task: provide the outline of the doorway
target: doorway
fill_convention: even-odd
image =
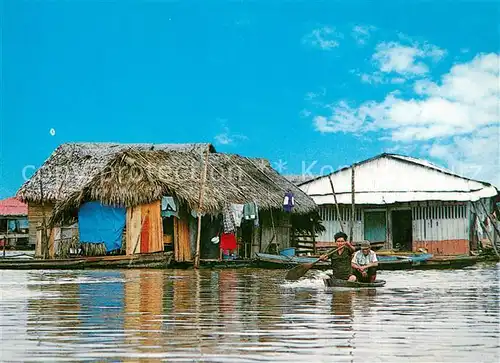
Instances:
[[[391,212],[392,220],[392,228],[393,248],[398,250],[407,251],[412,251],[412,214],[411,210],[396,210]]]
[[[386,242],[386,212],[383,210],[376,211],[364,211],[364,239],[370,241],[371,243],[382,242]]]

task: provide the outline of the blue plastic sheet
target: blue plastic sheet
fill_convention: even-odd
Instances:
[[[104,243],[107,252],[116,250],[121,248],[122,242],[122,235],[126,220],[126,209],[122,207],[115,207],[104,205],[96,201],[81,204],[78,214],[78,221],[80,241],[84,243]]]

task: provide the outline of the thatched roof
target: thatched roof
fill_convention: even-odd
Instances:
[[[284,175],[284,177],[292,183],[298,186],[306,182],[318,177],[319,176],[308,175],[302,174],[304,175]]]
[[[67,198],[72,193],[78,191],[106,166],[117,153],[128,149],[141,150],[175,150],[180,152],[201,153],[208,148],[215,153],[214,147],[210,144],[130,144],[108,143],[65,143],[58,147],[28,181],[24,183],[17,193],[17,198],[23,201],[39,203],[43,200],[53,202]]]
[[[141,147],[130,147],[120,149],[99,159],[100,163],[93,166],[91,175],[73,175],[59,188],[62,182],[55,182],[49,179],[51,196],[57,196],[56,201],[56,221],[64,213],[76,208],[83,202],[89,200],[99,200],[106,204],[132,206],[148,203],[160,199],[164,195],[173,195],[190,208],[196,209],[198,205],[204,155],[198,150],[185,151],[168,149],[158,150],[148,150]],[[208,158],[207,177],[204,190],[203,207],[204,212],[213,213],[220,211],[224,203],[244,203],[254,201],[263,209],[281,208],[284,193],[290,189],[295,195],[295,213],[309,213],[317,208],[311,198],[275,171],[266,160],[246,158],[241,156],[217,153],[211,153]],[[39,181],[28,181],[17,194],[27,199],[39,196]],[[78,162],[85,166],[91,161],[85,158],[78,157],[76,161],[69,162],[77,169],[86,169],[78,167]],[[41,169],[58,165],[51,157]],[[63,156],[56,152],[53,156],[58,156],[60,160],[69,160],[73,154]],[[44,191],[44,199],[48,199],[48,193]],[[43,171],[44,190],[46,177]]]

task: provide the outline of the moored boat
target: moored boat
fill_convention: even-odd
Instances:
[[[0,269],[28,270],[35,269],[72,269],[95,268],[165,268],[169,266],[172,256],[172,252],[159,252],[157,253],[126,255],[106,256],[84,257],[79,257],[64,259],[36,259],[0,258]]]
[[[317,261],[318,257],[290,256],[279,255],[262,253],[255,253],[256,257],[255,262],[257,267],[268,268],[275,268],[288,269],[297,265],[301,264],[312,263]],[[314,265],[313,269],[324,270],[330,269],[331,265],[329,261],[319,262]]]

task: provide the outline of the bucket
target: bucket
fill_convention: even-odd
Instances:
[[[284,249],[280,251],[280,255],[287,256],[295,256],[295,248],[287,248],[285,249]]]

